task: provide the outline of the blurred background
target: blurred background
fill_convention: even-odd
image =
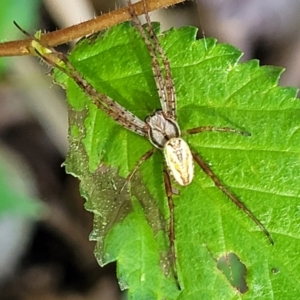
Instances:
[[[0,58],[0,269],[0,300],[15,299],[103,299],[110,300],[126,299],[120,291],[115,276],[116,265],[112,264],[100,269],[93,255],[94,243],[87,241],[92,228],[92,215],[83,209],[84,201],[78,193],[78,180],[66,174],[62,165],[67,151],[67,110],[63,89],[52,84],[51,77],[46,75],[48,69],[36,59],[29,57]],[[195,0],[195,2],[188,1],[183,4],[151,13],[151,19],[162,23],[163,30],[173,27],[192,25],[200,28],[199,38],[204,31],[206,37],[212,36],[223,42],[235,45],[244,52],[243,60],[258,58],[262,64],[270,64],[285,67],[286,71],[280,80],[282,85],[300,86],[300,17],[300,0],[250,0]],[[0,41],[14,40],[24,38],[13,24],[14,19],[23,28],[32,33],[39,29],[50,31],[75,24],[125,5],[127,1],[57,0],[43,0],[11,1],[5,0],[1,2],[0,23]],[[67,45],[61,49],[67,50]]]

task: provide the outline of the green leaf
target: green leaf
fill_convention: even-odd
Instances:
[[[217,188],[209,177],[195,164],[195,180],[187,187],[174,186],[181,193],[174,196],[177,257],[177,265],[182,291],[178,291],[170,267],[168,235],[169,212],[163,184],[163,155],[159,150],[143,164],[131,182],[128,191],[118,194],[127,176],[143,154],[152,147],[149,141],[123,128],[93,105],[87,95],[79,89],[73,81],[60,73],[56,73],[56,80],[65,84],[70,108],[70,148],[66,163],[68,171],[81,179],[81,192],[87,199],[86,208],[95,214],[94,227],[91,238],[97,241],[96,256],[101,265],[117,260],[118,274],[121,287],[129,288],[129,299],[299,299],[300,265],[298,256],[300,229],[299,191],[300,173],[300,136],[299,123],[300,103],[296,96],[296,89],[276,86],[282,69],[268,66],[260,67],[257,60],[239,64],[240,51],[229,45],[218,44],[212,39],[195,41],[196,29],[188,27],[176,30],[172,29],[160,36],[160,41],[170,62],[177,95],[177,112],[179,125],[183,131],[200,126],[230,127],[249,132],[250,137],[230,133],[206,132],[184,137],[190,145],[210,166],[224,185],[246,205],[270,232],[275,242],[273,247],[264,234],[251,219]],[[160,107],[148,51],[137,31],[128,24],[124,23],[108,30],[100,35],[81,40],[68,58],[86,80],[100,92],[106,94],[143,120]],[[218,267],[218,261],[230,252],[246,267],[245,284],[249,289],[245,294],[237,291]]]

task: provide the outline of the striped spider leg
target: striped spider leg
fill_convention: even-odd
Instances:
[[[193,159],[204,172],[211,178],[214,183],[236,206],[244,211],[257,225],[262,230],[269,240],[271,244],[274,244],[272,237],[266,228],[240,200],[224,186],[205,161],[195,152],[191,150],[186,142],[181,137],[180,129],[176,119],[176,97],[175,88],[171,72],[170,64],[165,54],[153,29],[148,12],[147,7],[146,0],[143,0],[144,11],[148,28],[148,33],[144,30],[133,8],[130,0],[128,0],[129,9],[132,19],[145,42],[152,60],[152,69],[161,104],[161,110],[156,111],[153,115],[148,117],[145,122],[149,125],[148,135],[149,139],[152,144],[163,151],[167,167],[164,171],[165,188],[167,196],[170,213],[169,234],[172,259],[175,276],[177,276],[176,265],[175,233],[174,222],[174,207],[172,198],[173,192],[170,176],[170,173],[177,184],[184,186],[188,185],[192,182],[194,175]],[[206,131],[225,132],[234,133],[249,136],[248,133],[227,127],[220,128],[211,126],[203,126],[187,130],[187,134],[194,134]]]
[[[97,92],[95,88],[84,79],[82,75],[78,72],[63,53],[57,51],[53,48],[43,44],[41,41],[34,37],[24,30],[14,21],[15,26],[26,35],[33,39],[36,53],[48,64],[53,67],[58,69],[69,77],[72,78],[81,89],[81,90],[87,94],[94,104],[96,106],[103,111],[123,127],[133,132],[142,136],[147,137],[147,124],[129,111],[106,95],[101,93]]]

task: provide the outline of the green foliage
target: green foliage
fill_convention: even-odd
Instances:
[[[149,141],[123,128],[94,106],[89,99],[72,80],[58,72],[55,78],[66,86],[70,112],[70,147],[66,165],[69,172],[80,178],[82,194],[87,198],[86,208],[95,214],[94,227],[91,238],[97,241],[96,256],[101,265],[117,260],[119,281],[123,288],[129,288],[129,299],[299,299],[300,262],[298,256],[300,229],[299,216],[300,146],[300,133],[299,126],[300,104],[294,88],[276,86],[282,69],[275,67],[260,67],[257,61],[237,64],[241,53],[230,45],[217,44],[214,39],[195,40],[196,29],[187,27],[168,31],[159,37],[171,65],[176,88],[178,121],[182,130],[207,125],[222,127],[226,126],[249,132],[250,137],[229,133],[206,132],[185,137],[189,144],[211,167],[220,179],[255,215],[269,230],[275,242],[274,247],[250,218],[233,204],[213,183],[209,177],[196,165],[195,169],[196,175],[192,184],[186,187],[176,187],[181,193],[174,196],[177,257],[179,275],[182,291],[177,290],[168,259],[169,248],[167,231],[169,215],[162,174],[163,155],[159,150],[143,165],[128,187],[128,191],[118,194],[127,176],[142,155],[152,147]],[[126,22],[97,36],[80,41],[69,58],[78,71],[100,92],[106,94],[142,119],[160,108],[148,51],[135,29]],[[217,267],[217,261],[229,252],[233,253],[246,268],[245,282],[249,289],[244,295],[235,289]]]
[[[38,14],[37,12],[38,10],[40,1],[36,0],[14,1],[5,0],[1,1],[0,20],[0,29],[1,27],[0,35],[0,39],[2,42],[9,37],[10,40],[15,40],[18,38],[24,38],[24,35],[13,25],[13,21],[15,21],[27,30],[36,26]],[[0,74],[4,71],[6,66],[9,65],[10,58],[2,58],[0,61]]]

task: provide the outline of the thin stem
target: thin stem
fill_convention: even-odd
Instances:
[[[45,34],[41,36],[41,43],[52,47],[63,44],[88,35],[98,32],[102,30],[131,19],[131,17],[127,6],[122,8],[121,8],[97,17],[91,20],[59,30]],[[31,47],[32,39],[27,39],[0,43],[0,57],[12,56],[31,55]],[[164,7],[176,4],[185,1],[183,0],[166,0],[160,1],[152,0],[148,0],[147,5],[148,11],[152,11]],[[142,1],[137,3],[133,4],[134,12],[138,15],[144,14],[144,7]]]

